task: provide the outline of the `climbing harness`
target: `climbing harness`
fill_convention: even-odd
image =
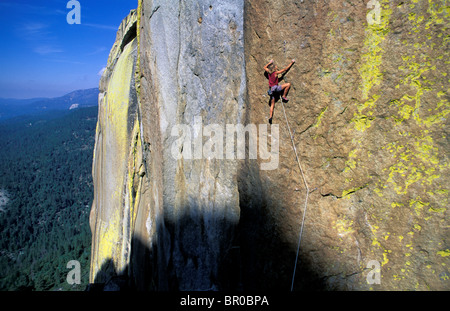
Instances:
[[[297,265],[299,255],[300,247],[305,219],[310,191],[301,163],[298,156],[294,140],[287,117],[283,100],[282,105],[285,119],[286,123],[289,133],[293,148],[298,166],[300,170],[305,187],[306,191],[306,196],[304,206],[304,210],[300,229],[297,249],[295,262],[292,279],[291,287],[291,291],[293,291],[294,284]],[[286,41],[284,41],[284,47],[283,49],[286,57]]]

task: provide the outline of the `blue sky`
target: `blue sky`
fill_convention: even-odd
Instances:
[[[11,98],[58,97],[75,90],[98,87],[100,77],[99,73],[106,65],[109,52],[115,40],[117,30],[123,18],[127,16],[130,10],[137,8],[137,0],[78,0],[81,6],[81,24],[68,25],[67,20],[67,14],[72,10],[67,8],[68,0],[0,0],[0,37],[2,41],[0,51],[0,97]]]

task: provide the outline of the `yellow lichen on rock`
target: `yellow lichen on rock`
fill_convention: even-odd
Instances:
[[[103,270],[109,269],[116,273],[121,273],[128,265],[130,225],[134,218],[133,200],[129,196],[130,189],[127,185],[129,176],[128,168],[130,144],[133,140],[132,136],[134,132],[130,128],[130,118],[137,118],[131,114],[135,105],[132,84],[134,77],[134,67],[136,60],[136,39],[132,39],[124,45],[122,41],[116,42],[110,55],[110,62],[102,77],[100,92],[99,113],[97,128],[93,170],[95,193],[94,202],[90,219],[93,236],[93,240],[91,255],[91,271],[90,276],[91,282],[103,282]],[[133,12],[121,26],[124,37],[135,21],[136,16]]]
[[[237,271],[235,283],[256,289],[279,288],[291,283],[293,255],[297,250],[299,229],[306,220],[298,264],[303,271],[313,271],[313,277],[305,274],[293,281],[296,289],[320,283],[316,289],[385,290],[411,290],[446,289],[448,251],[445,242],[448,220],[449,166],[446,128],[449,114],[448,45],[449,10],[446,1],[413,0],[409,2],[369,1],[380,4],[380,23],[366,23],[370,9],[366,2],[328,1],[318,6],[314,1],[292,2],[253,0],[225,5],[220,1],[169,2],[140,0],[136,11],[121,26],[102,82],[94,161],[95,198],[91,216],[93,236],[91,281],[106,262],[112,262],[115,275],[125,271],[139,289],[236,289],[227,276]],[[258,159],[215,161],[208,159],[175,159],[170,155],[173,128],[181,123],[190,127],[199,115],[206,124],[267,124],[267,82],[261,70],[273,56],[280,65],[295,57],[298,61],[284,78],[292,82],[289,104],[276,106],[274,120],[281,128],[279,166],[270,173],[260,169]],[[370,260],[378,262],[381,269],[381,284],[367,284],[367,264]],[[307,194],[301,177],[303,172],[311,188]],[[129,39],[135,26],[137,39]]]

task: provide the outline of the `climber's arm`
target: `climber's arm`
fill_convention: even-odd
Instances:
[[[269,73],[270,73],[270,69],[269,71],[268,66],[272,64],[273,62],[273,60],[271,60],[268,64],[264,66],[264,70]]]
[[[282,74],[288,71],[292,66],[295,62],[295,60],[292,60],[290,64],[285,68],[279,71],[277,71],[277,74]]]

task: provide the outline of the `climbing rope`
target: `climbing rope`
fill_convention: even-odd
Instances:
[[[300,229],[297,249],[295,262],[291,286],[291,291],[293,291],[294,284],[296,271],[300,248],[303,231],[308,202],[310,191],[307,181],[298,156],[294,140],[294,137],[291,131],[289,123],[287,117],[283,101],[281,100],[285,119],[289,133],[298,166],[300,170],[305,187],[306,191],[306,196],[304,206],[304,210]],[[286,48],[287,41],[285,39],[283,42],[283,50],[285,58],[287,57]]]
[[[310,191],[307,181],[298,156],[294,140],[293,135],[290,128],[289,123],[287,118],[283,101],[282,100],[282,105],[285,119],[291,140],[294,152],[295,152],[296,160],[302,176],[302,178],[304,182],[306,190],[306,196],[304,205],[304,209],[299,236],[296,256],[293,274],[291,286],[291,291],[293,291],[295,277],[297,266],[298,259],[300,248],[301,241],[303,230],[305,219]]]

